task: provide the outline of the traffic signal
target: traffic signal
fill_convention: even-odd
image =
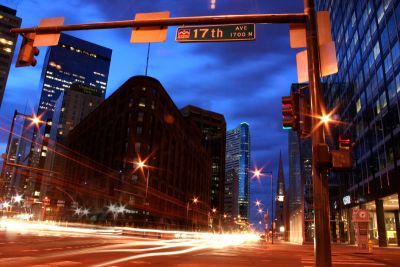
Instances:
[[[338,139],[339,146],[339,150],[335,150],[331,152],[332,158],[332,166],[335,171],[348,171],[352,169],[353,162],[352,155],[351,142],[351,138],[347,136],[344,136],[340,135]]]
[[[339,136],[338,143],[339,141],[339,149],[341,149],[350,150],[351,146],[351,139],[348,137],[343,136]]]
[[[282,98],[282,123],[283,129],[292,129],[293,127],[293,112],[292,97],[290,96],[285,96],[283,97]]]
[[[299,122],[300,126],[299,129],[300,137],[303,138],[309,138],[312,130],[311,106],[309,96],[305,94],[301,94],[299,100]]]
[[[16,64],[16,67],[35,66],[37,62],[35,58],[35,56],[39,55],[39,50],[38,48],[33,46],[33,44],[35,37],[35,33],[27,33],[23,38]]]
[[[283,129],[289,129],[298,130],[299,128],[299,112],[298,108],[299,100],[299,94],[294,92],[291,96],[286,96],[282,97],[282,123]]]

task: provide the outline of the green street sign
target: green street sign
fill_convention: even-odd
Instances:
[[[214,25],[192,26],[185,26],[177,28],[176,37],[176,42],[210,42],[233,41],[248,41],[255,40],[255,24],[228,24],[224,25]]]

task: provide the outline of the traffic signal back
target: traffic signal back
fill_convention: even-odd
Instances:
[[[35,33],[27,33],[23,38],[16,64],[16,67],[35,66],[37,62],[35,58],[35,56],[39,55],[39,50],[38,48],[33,46],[34,39],[35,37]]]

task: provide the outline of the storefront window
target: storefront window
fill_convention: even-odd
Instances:
[[[397,244],[396,226],[395,221],[395,213],[393,212],[385,212],[385,224],[387,235],[387,240],[388,244]]]

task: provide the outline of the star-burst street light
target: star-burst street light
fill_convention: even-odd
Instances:
[[[23,201],[22,195],[16,194],[18,195],[13,196],[13,198],[12,198],[14,203],[20,204],[21,201]]]
[[[263,172],[263,168],[259,169],[256,168],[253,172],[253,174],[252,178],[255,178],[259,180],[263,176],[269,176],[270,178],[271,184],[270,182],[271,192],[271,212],[273,218],[273,204],[274,206],[273,197],[273,176],[271,171],[265,172]],[[261,207],[260,209],[261,202],[257,200],[256,202],[256,204],[259,208],[258,211],[260,214],[260,210],[262,211]],[[274,231],[273,227],[273,223],[272,223],[271,222],[272,235],[271,242],[273,245],[273,235],[274,235],[273,231]],[[259,204],[257,205],[257,201],[258,201]],[[268,214],[268,209],[267,212]],[[273,219],[272,221],[273,222]]]
[[[146,164],[147,159],[142,160],[141,161],[140,156],[138,160],[134,162],[135,168],[134,172],[135,170],[136,172],[139,168],[140,169],[145,178],[146,183],[145,192],[145,201],[144,201],[146,205],[148,204],[147,201],[148,190],[150,170],[150,166]],[[145,168],[146,170],[146,175],[145,172]]]
[[[1,175],[0,179],[4,179],[6,167],[9,163],[8,163],[11,142],[12,138],[13,138],[15,125],[17,118],[18,117],[22,117],[26,119],[26,120],[30,120],[31,122],[29,125],[30,128],[32,125],[36,125],[35,130],[36,132],[39,128],[40,124],[45,123],[46,122],[41,121],[41,116],[36,116],[36,114],[31,115],[27,115],[19,112],[15,109],[10,129],[7,143],[5,152],[3,157],[4,157],[3,163],[1,171]]]
[[[189,215],[190,201],[188,201],[186,207],[186,227],[188,231],[189,225]],[[196,204],[197,206],[198,200],[199,202],[198,197],[193,197],[192,202],[192,204]],[[192,214],[192,231],[193,229],[193,212]]]

